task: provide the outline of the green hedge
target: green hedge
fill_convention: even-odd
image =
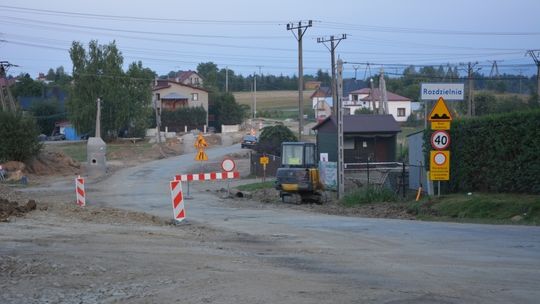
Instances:
[[[176,132],[184,132],[184,126],[188,126],[188,130],[196,128],[202,130],[204,125],[206,124],[206,110],[202,107],[188,107],[175,110],[162,110],[161,123],[162,127],[168,127],[168,130]]]
[[[450,150],[451,169],[450,173],[449,190],[454,192],[465,191],[534,193],[540,193],[540,110],[525,112],[516,112],[505,114],[485,116],[480,118],[458,120],[453,122],[450,132],[451,141]],[[429,146],[429,137],[432,131],[426,133],[426,142]],[[430,148],[425,152],[429,153]]]

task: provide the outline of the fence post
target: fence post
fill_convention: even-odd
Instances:
[[[369,188],[370,182],[370,176],[369,165],[369,161],[370,159],[368,155],[367,162],[367,188]]]
[[[403,193],[402,195],[405,200],[406,196],[406,192],[405,175],[405,163],[403,160],[402,166],[403,164],[402,169],[402,185],[403,183],[402,187]]]

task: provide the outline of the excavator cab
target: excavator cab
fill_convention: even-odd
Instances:
[[[294,199],[296,202],[309,201],[321,202],[321,196],[323,188],[319,176],[318,161],[316,145],[314,143],[300,142],[282,142],[282,162],[281,166],[277,171],[275,188],[280,191],[280,196],[284,202],[290,198]]]

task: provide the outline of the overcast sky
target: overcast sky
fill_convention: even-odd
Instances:
[[[345,75],[354,75],[355,69],[359,78],[376,71],[385,63],[387,73],[401,73],[401,64],[455,64],[477,60],[484,73],[490,74],[490,61],[497,60],[501,72],[517,74],[521,71],[528,74],[536,73],[533,62],[524,52],[529,49],[540,49],[540,0],[491,1],[469,0],[438,1],[430,0],[324,1],[320,0],[300,1],[211,0],[183,1],[95,0],[91,1],[43,0],[14,1],[0,0],[0,59],[20,66],[9,71],[13,76],[25,71],[34,77],[40,72],[63,65],[70,74],[72,69],[68,51],[73,40],[86,44],[93,38],[104,44],[115,40],[124,56],[125,65],[138,60],[159,74],[165,74],[172,70],[195,70],[198,63],[212,61],[222,68],[228,67],[244,75],[255,73],[292,75],[297,73],[297,42],[292,33],[286,30],[286,23],[313,19],[313,26],[306,31],[304,38],[304,65],[306,74],[314,74],[317,69],[329,70],[330,54],[323,44],[317,43],[317,38],[347,34],[347,39],[342,41],[336,52],[345,62]],[[372,63],[367,70],[365,62]]]

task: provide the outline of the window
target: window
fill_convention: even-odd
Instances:
[[[198,93],[192,93],[191,96],[192,101],[198,101]]]
[[[397,115],[398,117],[402,117],[406,116],[406,109],[404,108],[398,108],[397,111],[398,111]]]

